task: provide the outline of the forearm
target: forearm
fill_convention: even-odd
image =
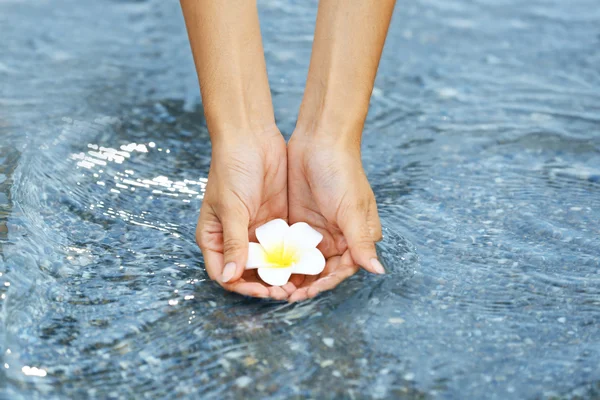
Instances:
[[[260,31],[256,2],[252,0],[180,0],[199,80],[205,116],[212,141],[224,135],[237,134],[244,132],[259,132],[271,130],[275,123]]]
[[[320,0],[312,53],[307,82],[296,129],[308,134],[347,135],[346,139],[359,143],[379,62],[394,6],[395,0],[379,0],[375,1],[355,0]]]

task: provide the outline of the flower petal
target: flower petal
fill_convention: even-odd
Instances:
[[[296,274],[314,275],[318,275],[324,270],[326,263],[325,257],[323,255],[317,248],[303,250],[300,260],[292,267],[292,272]]]
[[[305,222],[297,222],[289,227],[285,237],[286,247],[289,247],[303,249],[315,248],[323,240],[323,235]]]
[[[292,268],[274,268],[264,267],[257,270],[258,274],[263,281],[270,285],[277,286],[281,286],[285,285],[288,281],[290,277],[292,272]]]
[[[247,261],[246,264],[245,269],[252,269],[269,266],[270,264],[267,259],[267,254],[261,245],[257,243],[250,242],[249,244]]]
[[[257,239],[267,253],[268,252],[275,248],[281,247],[286,234],[289,228],[288,224],[282,219],[274,219],[257,228],[255,232]]]

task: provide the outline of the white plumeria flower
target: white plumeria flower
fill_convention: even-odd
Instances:
[[[249,243],[248,259],[245,269],[258,269],[258,274],[263,281],[274,286],[281,286],[286,284],[292,274],[317,275],[321,273],[325,267],[326,261],[323,255],[316,247],[323,239],[323,235],[304,222],[299,222],[289,226],[283,219],[275,219],[257,228],[255,232],[259,243]]]

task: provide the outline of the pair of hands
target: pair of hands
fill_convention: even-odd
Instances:
[[[196,239],[203,253],[208,275],[227,290],[254,297],[271,298],[293,302],[315,297],[321,292],[332,289],[345,279],[357,272],[360,266],[373,273],[385,273],[377,258],[375,242],[381,239],[381,227],[374,195],[363,169],[360,156],[360,143],[348,143],[327,137],[295,132],[287,145],[277,127],[258,132],[236,132],[234,136],[220,135],[217,141],[213,140],[212,157],[208,181],[196,232]],[[266,285],[258,276],[256,270],[245,270],[249,240],[256,241],[254,229],[275,218],[287,220],[290,225],[296,222],[306,222],[324,235],[319,247],[326,259],[326,267],[319,276],[293,275],[286,285],[279,287]]]

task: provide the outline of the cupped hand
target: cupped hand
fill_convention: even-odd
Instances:
[[[288,145],[288,211],[290,224],[301,221],[305,221],[324,235],[319,247],[328,261],[324,270],[319,276],[309,276],[293,275],[291,281],[297,289],[289,296],[289,301],[298,301],[314,297],[323,291],[332,289],[345,279],[354,274],[360,266],[373,273],[381,274],[385,272],[377,257],[375,242],[381,239],[382,233],[375,198],[362,166],[360,154],[360,144],[342,140],[336,140],[333,136],[309,137],[301,133],[294,133]]]
[[[281,287],[271,287],[261,281],[255,270],[245,270],[249,238],[253,238],[256,227],[276,218],[287,219],[287,165],[286,144],[277,127],[260,132],[236,132],[233,137],[226,134],[219,135],[217,140],[212,142],[212,156],[207,185],[196,231],[196,240],[202,251],[208,275],[227,290],[254,297],[271,297],[282,300],[296,289],[291,283]]]

